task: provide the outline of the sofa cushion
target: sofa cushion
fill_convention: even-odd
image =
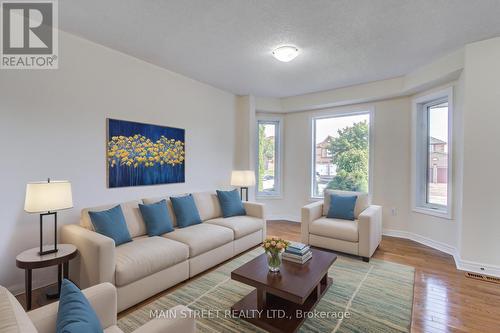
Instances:
[[[132,239],[128,230],[122,210],[120,204],[108,210],[100,211],[96,212],[90,211],[88,213],[91,219],[95,231],[114,240],[116,246],[120,245],[124,243],[132,241]]]
[[[152,237],[146,237],[136,238],[131,242],[122,245],[116,248],[116,259],[115,284],[120,287],[160,271],[188,259],[189,249],[187,245],[162,237],[154,236]]]
[[[337,239],[342,240],[353,242],[358,242],[358,220],[352,221],[339,219],[335,219],[323,217],[312,222],[309,226],[309,232],[315,235]]]
[[[343,191],[337,190],[325,189],[324,193],[323,216],[327,216],[330,205],[331,194],[344,195],[342,196],[351,195],[356,195],[357,197],[356,203],[354,211],[354,216],[356,220],[360,213],[366,209],[370,204],[369,197],[368,193],[349,191]]]
[[[171,232],[163,235],[163,237],[183,243],[189,246],[189,256],[194,257],[200,254],[204,253],[228,243],[234,239],[233,232],[231,229],[208,223],[203,223],[183,228],[178,228]]]
[[[261,219],[249,216],[233,216],[235,217],[223,218],[219,218],[208,220],[204,223],[207,223],[222,226],[233,230],[234,235],[234,239],[238,239],[262,229],[263,229],[263,220]]]
[[[168,210],[165,198],[159,202],[151,204],[138,204],[145,223],[147,228],[148,236],[158,236],[165,233],[170,232],[174,230],[172,224],[168,211]]]
[[[222,216],[222,212],[217,195],[213,192],[197,192],[192,194],[193,197],[202,221],[204,221]]]
[[[61,286],[60,296],[56,324],[56,333],[102,333],[103,331],[100,321],[96,313],[85,296],[78,287],[68,280],[64,279]]]
[[[0,332],[15,332],[32,333],[36,333],[37,331],[27,314],[21,305],[13,295],[4,287],[0,285]]]
[[[180,197],[171,197],[170,199],[172,203],[173,209],[177,219],[177,223],[179,228],[187,227],[193,225],[202,223],[200,216],[192,195],[190,193],[189,195]]]
[[[122,203],[120,205],[122,209],[129,232],[132,238],[140,236],[147,234],[146,227],[141,215],[138,207],[139,201],[132,201],[128,202]],[[109,204],[111,205],[106,205],[88,208],[83,209],[81,212],[81,225],[86,228],[95,231],[91,222],[88,212],[91,211],[101,211],[110,209],[118,204]]]
[[[229,191],[221,191],[217,190],[217,195],[222,211],[224,218],[235,216],[241,216],[246,215],[246,212],[239,194],[237,189]]]
[[[168,212],[172,223],[172,226],[175,227],[177,226],[177,219],[176,219],[172,204],[169,197],[157,197],[153,198],[145,198],[141,201],[145,204],[153,204],[161,201],[162,200],[166,200]]]

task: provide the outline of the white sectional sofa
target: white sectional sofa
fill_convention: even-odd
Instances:
[[[56,332],[56,321],[58,312],[59,302],[52,303],[26,313],[21,305],[13,295],[5,288],[0,285],[0,332],[35,333],[52,333]],[[116,290],[110,283],[104,283],[89,288],[82,291],[96,313],[99,319],[104,332],[107,333],[118,333],[122,332],[117,325],[117,303]],[[169,318],[155,318],[133,332],[135,333],[160,333],[176,332],[194,333],[196,328],[194,316],[187,307],[179,305],[169,310],[176,315]]]
[[[148,237],[145,224],[138,208],[139,201],[133,201],[120,204],[123,211],[128,229],[133,241],[116,247],[113,240],[94,231],[88,212],[105,210],[113,207],[117,204],[82,209],[80,225],[66,225],[61,228],[61,242],[74,244],[78,248],[80,256],[71,266],[71,279],[83,288],[104,282],[110,282],[116,286],[118,297],[118,311],[121,311],[206,270],[262,242],[266,235],[266,226],[263,204],[243,202],[247,215],[224,218],[215,192],[192,192],[202,223],[184,228],[176,228],[176,221],[170,200],[166,197],[141,199],[144,204],[154,203],[166,198],[168,208],[175,230],[160,236]]]

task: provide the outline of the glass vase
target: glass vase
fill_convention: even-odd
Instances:
[[[280,271],[280,267],[282,260],[281,256],[281,252],[267,252],[267,256],[268,264],[269,271],[274,273]]]

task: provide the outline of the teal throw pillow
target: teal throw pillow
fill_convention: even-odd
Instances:
[[[115,241],[115,246],[132,241],[130,234],[128,230],[122,210],[120,204],[110,209],[102,211],[94,212],[90,211],[88,212],[92,223],[96,232],[97,232],[111,238]]]
[[[235,216],[246,215],[246,211],[241,200],[237,189],[230,191],[221,191],[217,190],[217,195],[221,208],[224,218]]]
[[[195,204],[193,196],[191,194],[181,197],[170,197],[175,216],[177,221],[177,227],[182,228],[189,226],[198,224],[202,222],[197,208]]]
[[[333,218],[349,220],[354,221],[355,219],[354,214],[354,210],[357,198],[357,195],[346,195],[330,194],[331,201],[330,199],[330,205],[327,216],[329,218]]]
[[[56,323],[56,333],[102,333],[103,331],[98,317],[94,310],[85,296],[79,289],[78,287],[65,278],[62,282],[57,316]]]
[[[167,204],[165,199],[164,199],[156,203],[146,205],[144,204],[139,204],[139,208],[144,221],[146,225],[147,232],[150,237],[157,236],[170,232],[174,230],[168,211]]]

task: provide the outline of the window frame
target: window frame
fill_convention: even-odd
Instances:
[[[283,118],[279,117],[259,116],[256,119],[256,154],[255,169],[256,185],[255,194],[257,199],[281,199],[283,193],[282,168],[283,164],[282,162],[283,140],[282,141],[283,133]],[[276,125],[275,136],[275,191],[270,192],[259,191],[258,187],[259,177],[259,124],[272,124]]]
[[[412,210],[415,212],[447,219],[452,219],[453,205],[453,88],[451,87],[413,99],[413,116],[412,155]],[[447,205],[428,203],[428,182],[429,156],[430,152],[429,143],[429,115],[428,108],[442,103],[448,101],[448,132],[447,139],[448,150],[447,163],[448,167],[447,174]]]
[[[314,186],[316,158],[316,120],[332,118],[337,118],[360,115],[369,115],[369,132],[368,143],[369,147],[368,178],[369,176],[368,185],[368,194],[370,198],[372,197],[373,181],[374,146],[373,142],[374,132],[374,107],[366,107],[359,109],[339,110],[312,116],[310,118],[311,139],[310,146],[310,153],[311,160],[309,176],[310,177],[309,182],[310,189],[309,193],[311,201],[324,200],[324,195],[318,196],[314,194]]]

